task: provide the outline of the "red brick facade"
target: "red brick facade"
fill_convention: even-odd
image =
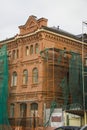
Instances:
[[[9,112],[9,117],[12,118],[29,117],[33,116],[33,115],[35,111],[35,116],[40,118],[41,121],[45,120],[44,119],[44,115],[45,103],[47,108],[49,108],[52,101],[55,100],[61,105],[63,103],[62,94],[62,90],[60,86],[61,78],[63,78],[66,73],[67,75],[67,69],[63,69],[66,68],[63,66],[67,66],[67,60],[65,57],[62,61],[61,66],[60,68],[57,64],[57,60],[54,60],[54,58],[57,58],[59,54],[54,50],[53,49],[60,49],[64,50],[65,47],[67,51],[73,50],[79,53],[82,53],[82,42],[72,37],[60,34],[57,33],[48,29],[48,30],[42,27],[46,26],[45,27],[47,26],[47,19],[43,18],[38,19],[34,16],[30,16],[25,25],[19,26],[20,32],[21,33],[12,38],[4,41],[2,41],[2,43],[6,43],[8,48],[9,60],[9,98],[8,102]],[[46,49],[47,48],[53,48],[51,49],[53,50],[49,50],[49,54],[50,58],[47,60],[43,58],[42,57],[40,53],[42,51]],[[11,113],[11,109],[14,110],[13,114]],[[87,50],[87,46],[85,46],[85,51]],[[24,108],[20,106],[22,106],[22,104],[24,104]],[[34,76],[36,76],[36,80],[35,78]],[[22,111],[25,110],[24,112]]]

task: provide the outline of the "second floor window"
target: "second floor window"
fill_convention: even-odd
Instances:
[[[36,68],[34,68],[32,72],[33,82],[33,83],[37,83],[38,81],[38,69]]]
[[[17,74],[18,73],[14,72],[13,71],[12,78],[11,86],[17,86]]]
[[[23,73],[23,85],[27,85],[28,81],[28,70],[24,70]]]

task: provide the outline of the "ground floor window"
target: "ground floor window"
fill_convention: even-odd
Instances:
[[[36,103],[32,103],[31,106],[31,114],[32,118],[33,116],[37,117],[38,115],[37,116],[38,108],[38,104]]]

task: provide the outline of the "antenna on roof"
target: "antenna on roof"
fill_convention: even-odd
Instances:
[[[59,25],[58,24],[57,29],[59,29]]]

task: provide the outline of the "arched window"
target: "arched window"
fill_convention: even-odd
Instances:
[[[39,116],[37,115],[38,109],[38,104],[36,103],[32,103],[31,106],[31,115],[32,117],[35,113],[35,116]]]
[[[28,70],[24,70],[23,73],[23,85],[27,85],[28,81]]]
[[[17,59],[19,56],[19,50],[17,49],[18,50],[13,50],[12,54],[12,58],[15,59]]]
[[[32,73],[33,77],[32,75],[33,79],[33,83],[37,83],[38,81],[38,69],[36,68],[34,68]]]
[[[30,55],[29,54],[29,48],[30,47],[26,46],[25,51],[26,56]]]
[[[31,45],[30,48],[30,55],[33,54],[33,45]]]
[[[14,117],[14,110],[15,106],[12,102],[12,104],[10,104],[10,116],[11,118]]]
[[[26,117],[27,108],[27,104],[26,103],[22,103],[21,105],[20,103],[20,117]]]
[[[13,71],[12,78],[11,86],[17,86],[17,74],[18,73],[14,72]]]
[[[37,42],[35,45],[35,53],[38,54],[39,52],[39,46]]]

